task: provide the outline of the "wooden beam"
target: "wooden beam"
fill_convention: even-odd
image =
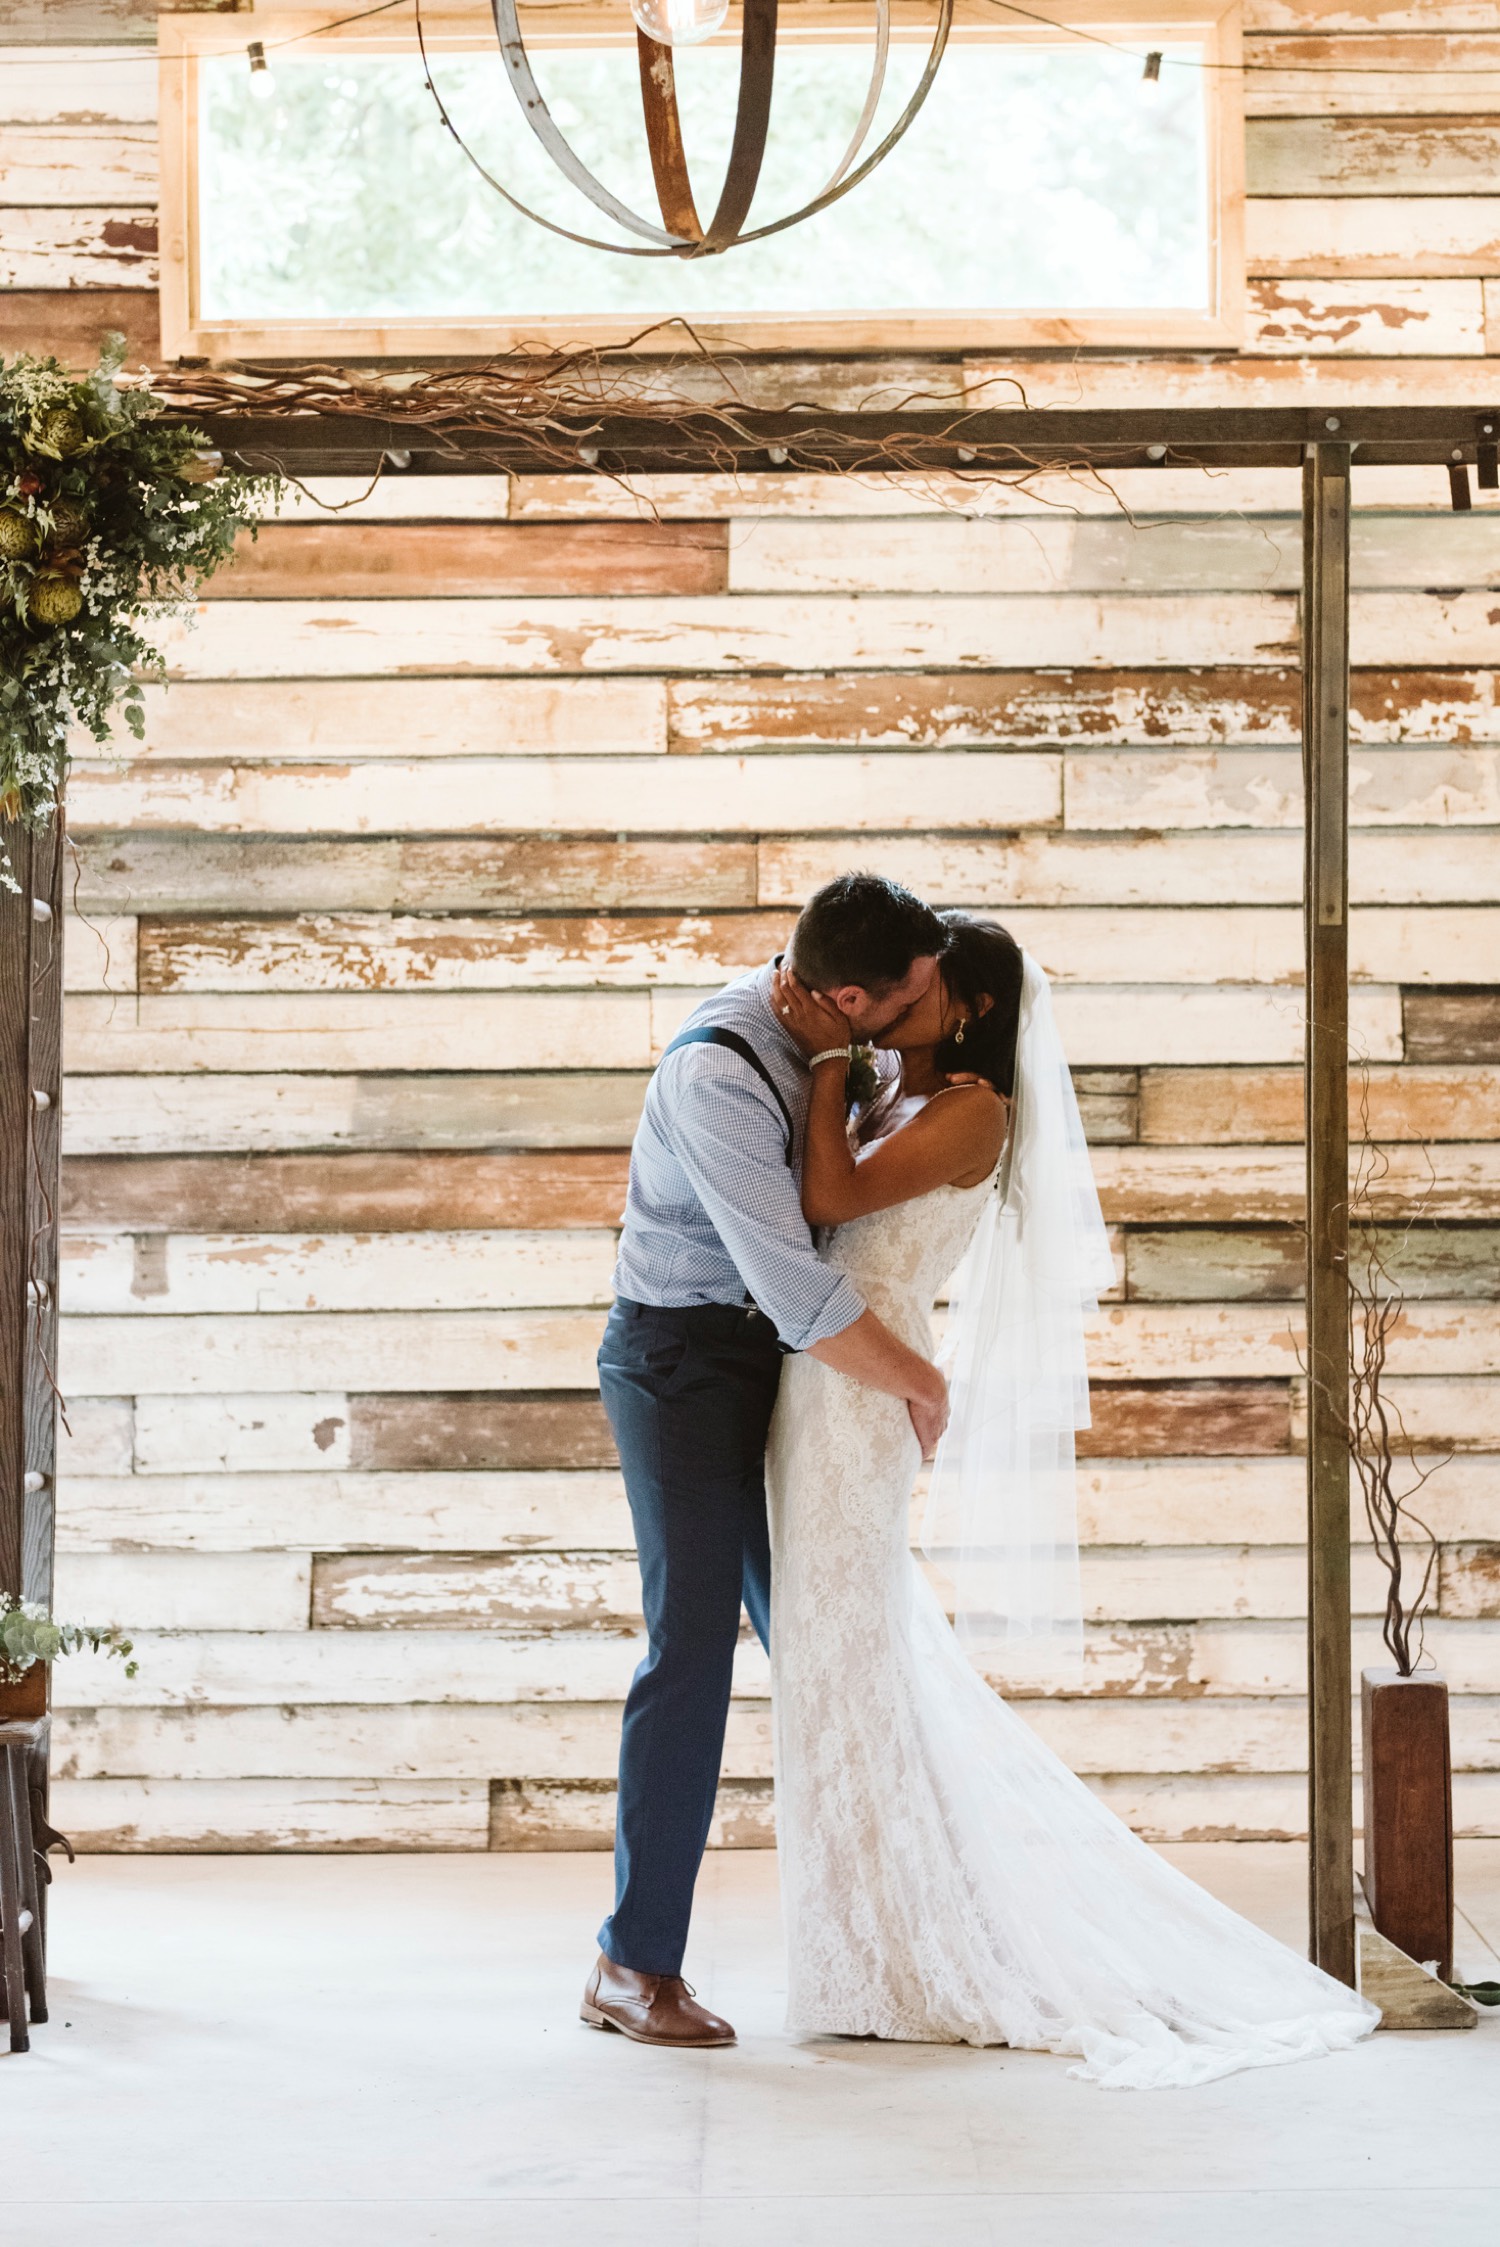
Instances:
[[[1308,1464],[1309,1901],[1310,1956],[1326,1971],[1352,1986],[1355,1980],[1353,1864],[1349,1477],[1346,1441],[1348,1401],[1348,796],[1350,446],[1337,442],[1308,446],[1304,467],[1303,710],[1305,830]]]
[[[573,415],[563,406],[550,421],[545,462],[529,429],[476,428],[454,407],[425,424],[408,417],[326,412],[294,416],[220,410],[208,377],[195,397],[189,374],[176,385],[164,377],[174,408],[227,454],[250,468],[283,465],[299,475],[368,475],[389,451],[421,475],[571,468],[574,446],[578,472],[645,473],[695,469],[874,472],[902,469],[1015,470],[1046,463],[1146,468],[1185,463],[1295,467],[1307,445],[1333,439],[1368,464],[1472,462],[1500,428],[1500,412],[1454,407],[993,408],[964,406],[890,412],[807,409],[798,411],[688,404],[672,422],[624,414]]]
[[[51,1591],[55,1456],[55,1397],[49,1369],[55,1365],[60,1121],[62,845],[57,822],[46,834],[32,835],[8,821],[0,829],[15,888],[0,887],[0,1590],[46,1601]],[[34,1105],[38,1091],[46,1095],[46,1107]]]

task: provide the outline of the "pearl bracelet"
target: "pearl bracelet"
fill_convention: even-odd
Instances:
[[[852,1047],[843,1047],[826,1049],[810,1058],[808,1066],[813,1069],[822,1062],[837,1058],[848,1062],[852,1057]]]

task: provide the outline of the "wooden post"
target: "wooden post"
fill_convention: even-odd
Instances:
[[[1306,448],[1303,487],[1304,560],[1302,633],[1305,814],[1307,1346],[1308,1384],[1307,1484],[1308,1498],[1309,1895],[1310,1956],[1326,1971],[1350,1985],[1355,1981],[1348,1414],[1348,1037],[1347,840],[1350,447],[1319,442]]]
[[[62,834],[60,813],[46,833],[33,836],[13,822],[0,822],[0,835],[18,891],[0,887],[0,1590],[44,1601],[51,1597],[54,1511],[56,1399],[51,1377],[56,1364],[62,978]]]

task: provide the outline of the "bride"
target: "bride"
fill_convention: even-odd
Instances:
[[[1107,1246],[1045,976],[997,924],[949,912],[950,946],[928,991],[880,1042],[899,1054],[900,1077],[846,1122],[846,1020],[782,970],[774,1003],[814,1067],[803,1179],[803,1213],[826,1232],[822,1251],[906,1344],[930,1356],[933,1299],[967,1252],[951,1317],[953,1414],[934,1469],[923,1543],[954,1585],[961,1637],[909,1552],[909,1509],[922,1460],[905,1406],[803,1354],[786,1361],[766,1454],[775,1598],[772,1650],[778,1840],[790,1963],[789,2027],[796,2032],[1043,2049],[1076,2057],[1075,2074],[1115,2089],[1197,2084],[1242,2069],[1346,2049],[1376,2026],[1378,2010],[1209,1896],[1133,1835],[992,1690],[968,1658],[1007,1663],[1037,1645],[1057,1659],[1081,1654],[1072,1481],[1074,1428],[1088,1423],[1082,1319],[1109,1275]]]

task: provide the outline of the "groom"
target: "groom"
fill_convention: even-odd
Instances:
[[[668,1047],[650,1084],[634,1145],[613,1305],[598,1359],[603,1398],[619,1452],[637,1539],[649,1646],[625,1702],[619,1776],[615,1908],[600,1930],[601,1955],[585,1989],[581,2018],[642,2043],[692,2048],[733,2044],[734,2029],[696,2002],[680,1976],[696,1877],[714,1810],[742,1601],[763,1644],[769,1643],[770,1570],[763,1456],[784,1353],[807,1351],[840,1372],[905,1401],[925,1452],[937,1441],[948,1410],[943,1377],[880,1322],[846,1276],[819,1259],[799,1202],[802,1141],[811,1080],[808,1060],[776,1016],[771,962],[703,1003]],[[880,1038],[929,990],[946,937],[937,915],[897,883],[857,873],[825,885],[800,913],[787,959],[795,976],[837,1006],[855,1040]]]

